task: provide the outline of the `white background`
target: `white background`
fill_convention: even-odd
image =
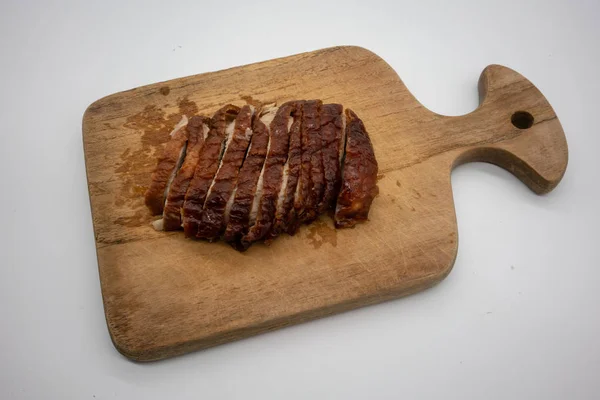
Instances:
[[[2,184],[0,206],[5,222],[0,233],[0,399],[172,399],[178,398],[399,399],[598,399],[600,395],[600,292],[598,172],[599,128],[600,2],[522,1],[381,2],[373,1],[220,2],[192,1],[169,5],[159,0],[124,4],[120,1],[58,2],[0,1],[0,176]],[[550,195],[536,196],[514,177],[492,165],[474,164],[459,167],[452,175],[461,243],[453,272],[438,286],[416,295],[161,362],[139,364],[128,361],[112,347],[104,320],[82,150],[81,116],[88,105],[100,97],[136,86],[342,44],[360,45],[374,51],[391,64],[418,99],[431,110],[448,115],[466,114],[477,106],[476,82],[483,67],[494,62],[516,69],[537,85],[554,107],[566,132],[570,154],[569,167],[562,183]]]

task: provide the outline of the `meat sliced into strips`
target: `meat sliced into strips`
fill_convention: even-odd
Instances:
[[[272,240],[280,234],[288,231],[288,226],[295,221],[295,211],[293,206],[300,168],[301,160],[301,137],[302,115],[302,101],[289,102],[291,106],[291,117],[288,121],[289,136],[288,157],[283,169],[283,173],[282,182],[278,196],[275,217],[271,231],[268,234],[267,240]]]
[[[210,129],[210,117],[194,116],[189,121],[187,128],[188,141],[186,154],[183,163],[171,185],[167,197],[164,208],[162,220],[155,221],[154,225],[156,229],[168,231],[181,229],[182,225],[182,210],[185,198],[190,182],[193,178],[195,169],[198,163],[202,147]]]
[[[262,174],[262,192],[259,199],[255,223],[250,228],[247,234],[242,238],[241,242],[242,248],[247,248],[254,242],[265,238],[271,229],[274,221],[278,198],[283,178],[283,170],[288,157],[290,119],[293,108],[293,103],[286,103],[279,108],[270,126],[270,137],[269,148]]]
[[[263,129],[267,134],[269,138],[266,150],[265,161],[262,166],[261,171],[256,186],[249,216],[249,223],[245,230],[247,231],[255,224],[263,191],[264,175],[267,156],[269,154],[272,141],[270,126],[277,112],[278,108],[274,106],[270,106],[264,109],[259,120],[260,129]]]
[[[298,102],[294,114],[294,121],[290,129],[290,140],[288,158],[289,172],[288,183],[281,213],[281,231],[289,234],[294,235],[297,229],[297,217],[296,210],[294,206],[299,180],[301,168],[302,146],[301,140],[302,138],[302,123],[304,106],[304,102]]]
[[[233,134],[228,142],[218,170],[213,181],[206,199],[200,220],[199,228],[196,237],[212,241],[219,238],[226,228],[225,220],[229,218],[226,213],[229,203],[236,186],[239,170],[245,157],[252,135],[252,120],[254,113],[254,107],[247,105],[242,107],[236,119]]]
[[[185,127],[188,122],[188,118],[184,115],[181,120],[175,127],[170,134],[171,139],[166,145],[165,149],[162,155],[159,159],[156,167],[152,175],[151,184],[145,195],[145,205],[149,208],[153,215],[157,215],[162,214],[165,201],[169,186],[177,172],[185,155],[186,150],[187,138]]]
[[[227,105],[216,112],[212,119],[211,129],[199,154],[199,160],[186,194],[183,209],[183,226],[186,237],[195,237],[198,231],[200,220],[206,197],[220,163],[227,141],[232,136],[236,116],[239,112],[239,107],[232,105]]]
[[[323,164],[322,151],[321,120],[322,105],[319,101],[314,114],[314,119],[309,117],[306,121],[306,131],[308,136],[310,159],[310,178],[309,193],[306,200],[305,215],[303,219],[305,223],[310,223],[318,217],[318,207],[323,195],[325,185]]]
[[[224,234],[224,240],[232,244],[235,248],[242,249],[240,242],[242,237],[247,233],[250,223],[254,224],[258,205],[258,201],[254,211],[253,209],[255,197],[259,198],[262,191],[262,172],[269,145],[269,131],[268,126],[274,117],[276,108],[262,110],[260,118],[255,118],[253,122],[253,135],[246,156],[239,173],[234,198],[229,211],[229,217],[226,230]],[[251,220],[251,211],[253,211],[253,215]]]
[[[238,250],[243,251],[257,241],[270,242],[284,232],[294,235],[301,223],[312,223],[320,214],[332,211],[336,228],[352,227],[368,218],[371,205],[378,193],[377,180],[378,166],[370,138],[362,121],[352,110],[343,108],[342,104],[323,104],[321,100],[293,100],[279,107],[249,104],[241,108],[234,105],[228,105],[218,110],[212,118],[196,116],[188,121],[185,116],[175,127],[153,174],[152,183],[145,196],[146,204],[154,214],[162,214],[162,219],[152,223],[157,230],[175,230],[183,227],[186,236],[214,241],[222,238]]]
[[[336,209],[334,219],[336,227],[341,228],[352,227],[358,222],[367,220],[370,207],[374,197],[378,194],[377,179],[378,167],[371,141],[363,123],[352,110],[346,108],[346,139],[345,152],[343,164],[341,189],[337,199]]]
[[[340,155],[343,154],[343,136],[342,132],[343,124],[343,106],[339,104],[326,104],[322,106],[321,121],[322,155],[325,185],[322,199],[318,207],[318,212],[322,213],[334,206],[341,182],[340,159]]]
[[[319,99],[303,102],[302,117],[301,142],[301,163],[294,201],[295,222],[289,229],[291,233],[295,232],[301,221],[310,222],[316,215],[318,200],[315,201],[316,195],[312,189],[319,190],[318,184],[322,181],[322,170],[319,171],[318,166],[322,165],[322,161],[316,162],[316,153],[320,151],[321,146],[319,132],[320,128],[319,115],[322,103]],[[315,181],[318,185],[313,185]]]
[[[262,166],[260,174],[255,189],[249,216],[248,226],[245,229],[246,234],[250,228],[253,227],[256,221],[262,196],[264,184],[264,176],[266,165],[266,160],[269,153],[272,142],[270,126],[277,112],[278,108],[274,106],[270,106],[264,109],[259,120],[259,124],[266,133],[269,138],[266,150],[265,161]]]

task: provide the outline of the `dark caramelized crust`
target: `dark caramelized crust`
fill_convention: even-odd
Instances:
[[[218,239],[225,229],[225,211],[230,198],[236,186],[239,170],[245,157],[252,134],[252,119],[254,112],[254,108],[248,105],[242,107],[236,119],[233,135],[229,144],[226,149],[222,159],[221,165],[216,174],[209,193],[207,197],[201,217],[198,232],[196,236],[203,239],[207,239],[211,241]]]
[[[291,117],[291,113],[293,109],[293,103],[286,103],[280,107],[271,124],[269,150],[265,163],[263,174],[263,185],[255,224],[249,229],[248,233],[242,238],[241,242],[242,248],[247,248],[254,242],[265,238],[267,234],[271,229],[274,220],[283,174],[283,168],[288,158],[289,136],[288,123]]]
[[[198,231],[198,227],[206,197],[215,175],[224,149],[224,142],[226,139],[226,129],[229,123],[233,121],[239,112],[239,107],[232,105],[227,105],[216,112],[212,119],[212,126],[200,153],[199,160],[186,194],[183,210],[183,224],[186,237],[195,237]]]
[[[269,234],[269,238],[274,238],[281,233],[286,232],[294,235],[296,228],[295,219],[294,199],[296,191],[300,169],[302,151],[301,150],[301,134],[303,101],[295,102],[292,113],[293,123],[290,128],[287,167],[287,182],[283,190],[281,202],[278,206],[276,213],[275,220],[272,230]]]
[[[343,138],[342,131],[343,126],[342,118],[343,106],[339,104],[326,104],[322,106],[321,121],[322,153],[323,166],[325,186],[323,196],[318,207],[318,212],[322,213],[326,211],[334,205],[337,196],[341,181],[340,161],[340,148],[340,142]]]
[[[371,141],[363,123],[355,113],[339,104],[324,104],[319,100],[299,100],[287,102],[280,107],[264,105],[256,113],[252,104],[241,107],[228,105],[218,110],[212,118],[194,116],[189,121],[185,118],[175,127],[153,174],[151,186],[146,193],[145,202],[153,214],[162,214],[162,219],[152,222],[156,230],[176,230],[183,226],[186,237],[216,240],[222,237],[239,251],[244,251],[256,241],[264,241],[268,244],[284,231],[293,236],[301,223],[311,223],[321,214],[333,208],[335,228],[352,227],[368,218],[370,207],[378,193],[377,180],[378,166]]]
[[[162,214],[169,181],[180,165],[180,161],[185,154],[185,148],[187,140],[185,125],[176,128],[171,134],[171,140],[167,143],[162,155],[159,159],[151,178],[151,184],[145,194],[145,203],[153,215],[157,215]]]
[[[189,185],[194,175],[194,172],[200,156],[200,152],[204,143],[204,136],[210,125],[210,117],[194,116],[189,121],[187,127],[188,143],[185,158],[183,163],[171,185],[165,204],[163,215],[163,229],[167,231],[180,229],[182,223],[181,216],[181,212]]]
[[[317,218],[319,212],[318,207],[322,199],[325,185],[323,163],[322,152],[321,119],[322,105],[320,101],[317,105],[317,109],[313,120],[309,119],[306,121],[307,129],[307,133],[309,137],[310,155],[310,177],[309,194],[307,199],[305,208],[306,212],[304,219],[304,223],[309,223]]]
[[[370,207],[374,197],[378,194],[377,181],[378,165],[374,155],[374,151],[368,134],[363,123],[352,110],[346,108],[346,141],[345,154],[342,173],[342,183],[340,192],[338,196],[334,220],[336,227],[341,228],[352,227],[358,222],[367,220]]]
[[[263,167],[267,151],[269,140],[269,132],[267,127],[256,117],[253,123],[253,134],[248,152],[239,172],[235,196],[230,212],[228,224],[224,236],[224,240],[231,243],[237,248],[241,239],[247,232],[249,224],[249,218],[257,187],[257,183]]]
[[[313,192],[314,182],[317,182],[316,190],[319,190],[318,183],[322,181],[322,170],[314,170],[312,166],[323,163],[314,161],[315,155],[321,146],[320,140],[318,142],[320,125],[319,120],[319,114],[322,102],[319,100],[304,101],[302,116],[301,147],[301,162],[294,202],[295,216],[295,221],[294,225],[290,227],[291,232],[295,232],[299,224],[304,221],[311,221],[315,217],[318,200],[314,201],[315,196]],[[316,173],[317,177],[312,175]]]

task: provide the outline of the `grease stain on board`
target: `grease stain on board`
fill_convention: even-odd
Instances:
[[[249,95],[240,95],[240,98],[246,102],[248,104],[253,106],[258,109],[258,108],[262,107],[262,106],[264,103],[258,100],[253,99],[253,97]]]
[[[157,155],[163,152],[164,145],[169,139],[169,134],[173,128],[181,119],[184,114],[189,118],[198,113],[198,106],[187,97],[178,99],[178,112],[168,114],[162,109],[156,105],[148,105],[141,111],[126,118],[123,127],[140,133],[140,147],[134,150],[126,148],[120,156],[121,162],[116,164],[114,171],[121,181],[121,189],[116,193],[114,204],[119,207],[125,207],[135,214],[125,217],[119,217],[113,223],[130,227],[141,226],[150,222],[153,218],[144,206],[144,194],[150,182],[152,169],[155,168]],[[163,94],[166,90],[161,89]]]
[[[320,248],[324,244],[329,244],[334,247],[337,247],[337,231],[332,225],[328,219],[324,218],[319,218],[307,227],[308,233],[306,237],[311,245],[316,249]]]
[[[268,99],[260,100],[256,99],[249,95],[239,95],[240,99],[246,102],[246,104],[251,105],[258,109],[264,106],[274,105],[278,104],[281,105],[282,103],[277,101],[276,99]]]

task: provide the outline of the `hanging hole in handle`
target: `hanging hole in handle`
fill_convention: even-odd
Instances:
[[[516,111],[511,117],[511,121],[514,126],[520,129],[528,129],[532,127],[534,121],[534,117],[528,112],[524,111]]]

